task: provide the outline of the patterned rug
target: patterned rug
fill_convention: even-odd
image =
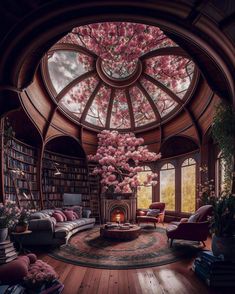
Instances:
[[[62,261],[81,266],[108,269],[129,269],[159,266],[177,261],[183,258],[189,258],[195,256],[197,252],[201,249],[196,242],[183,241],[175,240],[172,249],[169,246],[164,228],[157,227],[157,229],[150,227],[143,227],[141,233],[137,239],[130,241],[114,241],[102,238],[99,233],[99,227],[94,228],[86,231],[80,232],[72,237],[67,245],[62,246],[49,254],[52,257]]]

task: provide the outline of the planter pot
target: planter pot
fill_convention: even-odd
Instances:
[[[235,260],[234,254],[233,254],[235,251],[235,238],[233,237],[219,237],[215,235],[213,235],[212,240],[212,251],[215,256],[223,255],[225,260]]]
[[[3,228],[1,229],[0,230],[0,243],[5,241],[7,239],[8,233],[8,228]]]
[[[17,224],[15,228],[15,232],[19,233],[26,232],[24,231],[28,230],[28,224]]]

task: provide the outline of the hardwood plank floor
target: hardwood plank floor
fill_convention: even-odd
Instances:
[[[59,279],[65,286],[63,294],[172,294],[232,294],[234,289],[218,289],[212,289],[206,286],[194,273],[191,269],[193,259],[187,259],[167,265],[149,268],[124,270],[113,270],[89,268],[73,265],[56,260],[43,253],[38,256],[48,263],[53,266],[59,275]],[[210,249],[210,239],[208,239],[206,243],[208,249]]]

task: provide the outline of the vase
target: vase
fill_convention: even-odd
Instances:
[[[28,227],[28,224],[26,223],[22,224],[17,224],[15,227],[15,232],[20,233],[27,231]]]
[[[214,234],[212,238],[212,251],[215,256],[220,256],[220,255],[224,257],[224,260],[230,260],[235,261],[235,258],[233,253],[235,252],[235,237],[221,237],[217,236]]]
[[[8,233],[8,228],[1,228],[0,231],[0,243],[5,241],[7,239]]]

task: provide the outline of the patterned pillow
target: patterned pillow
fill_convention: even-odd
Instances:
[[[68,221],[72,221],[76,219],[76,218],[72,210],[65,210],[64,213],[66,216]]]
[[[52,217],[56,219],[57,222],[63,222],[64,220],[63,216],[59,213],[54,212],[52,216]]]
[[[159,215],[160,211],[160,209],[148,209],[148,211],[146,215],[148,216],[157,217]]]
[[[67,218],[65,214],[60,210],[55,210],[55,213],[61,214],[63,218],[64,221],[67,221]]]

